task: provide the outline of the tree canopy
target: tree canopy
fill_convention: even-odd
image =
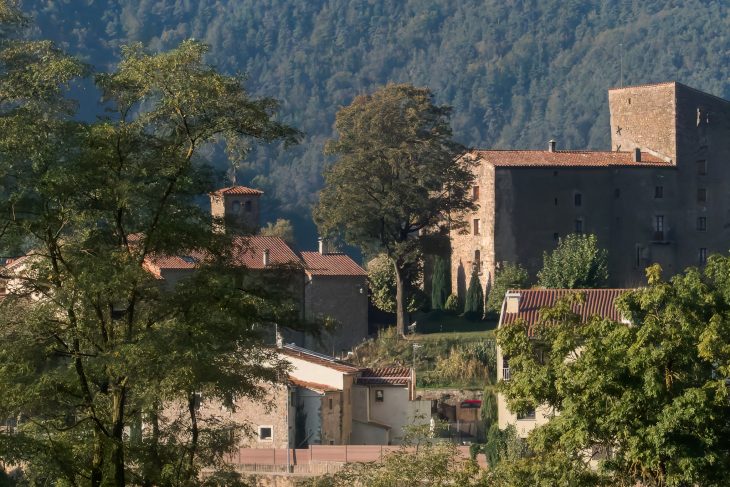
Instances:
[[[372,254],[384,252],[393,264],[396,275],[396,304],[397,326],[400,333],[405,330],[407,301],[406,270],[417,262],[423,231],[445,224],[451,216],[474,206],[467,193],[473,181],[472,160],[462,156],[465,147],[452,140],[450,122],[451,108],[435,104],[430,90],[406,85],[389,84],[370,95],[357,96],[352,104],[338,111],[336,125],[339,138],[327,142],[326,153],[335,156],[335,161],[325,172],[325,185],[313,215],[323,235],[340,235],[348,242]]]
[[[507,262],[502,262],[496,270],[494,279],[487,300],[486,307],[486,311],[493,314],[499,313],[506,293],[510,289],[520,289],[526,287],[529,283],[529,274],[521,265]]]
[[[703,270],[693,268],[664,282],[657,264],[648,269],[648,287],[628,291],[620,300],[619,307],[629,324],[594,317],[584,324],[572,310],[574,302],[582,300],[580,294],[571,295],[553,308],[541,311],[541,323],[531,329],[533,339],[528,338],[526,324],[517,322],[498,331],[498,341],[510,363],[511,379],[500,386],[512,411],[521,412],[541,404],[560,414],[532,432],[528,441],[536,456],[530,463],[522,462],[523,474],[538,478],[550,471],[594,476],[591,481],[580,485],[715,486],[724,485],[730,472],[730,405],[726,379],[730,374],[730,286],[730,256],[712,256]],[[599,469],[592,473],[588,465],[589,458],[598,461]],[[558,471],[551,459],[562,458]]]
[[[214,232],[210,214],[200,209],[196,198],[216,188],[216,174],[202,155],[209,145],[223,140],[234,163],[252,141],[297,140],[297,132],[272,118],[278,104],[273,99],[249,97],[239,77],[224,76],[203,61],[208,47],[190,40],[165,53],[151,54],[138,44],[125,48],[118,68],[95,76],[108,116],[87,124],[73,118],[76,103],[65,97],[67,86],[89,71],[87,67],[46,41],[28,41],[3,24],[0,61],[0,249],[22,241],[27,256],[0,270],[0,278],[11,281],[0,307],[0,417],[14,419],[13,430],[0,430],[0,457],[9,464],[20,465],[31,483],[62,485],[194,485],[202,467],[222,467],[223,456],[247,428],[224,417],[201,418],[198,409],[201,398],[231,407],[239,396],[266,402],[263,384],[279,381],[287,366],[264,343],[268,322],[294,323],[298,315],[294,303],[272,286],[248,288],[245,269],[232,266],[233,243],[226,235]],[[145,259],[177,254],[195,260],[199,269],[175,286],[167,286],[142,267]],[[0,0],[2,20],[10,19],[8,2]]]
[[[550,288],[594,288],[605,287],[608,281],[607,251],[599,247],[596,235],[570,234],[560,240],[556,249],[549,253],[543,252],[543,267],[538,273],[538,284],[543,287]]]

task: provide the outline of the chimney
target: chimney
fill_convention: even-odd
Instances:
[[[323,238],[319,236],[318,241],[318,252],[322,255],[326,254],[325,249],[325,242]]]
[[[641,162],[641,149],[639,148],[635,148],[634,151],[633,158],[633,162]]]
[[[270,263],[270,253],[269,249],[264,249],[263,252],[263,263],[264,267],[268,266]]]
[[[551,139],[549,142],[548,152],[555,152],[556,146],[556,141]]]
[[[509,314],[515,314],[519,312],[520,294],[518,293],[507,293],[505,297],[506,304],[505,308],[505,312]]]

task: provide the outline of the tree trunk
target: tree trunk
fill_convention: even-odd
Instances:
[[[125,474],[124,469],[125,465],[124,454],[124,441],[123,437],[124,427],[124,412],[126,397],[126,387],[122,385],[115,388],[113,394],[113,404],[112,419],[113,423],[112,436],[114,443],[114,447],[112,459],[114,468],[114,481],[113,485],[116,487],[125,487]]]
[[[90,475],[90,483],[91,487],[99,487],[101,484],[103,479],[102,474],[102,467],[104,455],[103,448],[103,432],[96,426],[94,432],[94,450]]]
[[[397,333],[401,336],[405,336],[405,332],[409,319],[407,308],[407,293],[404,270],[399,267],[398,263],[394,260],[393,264],[394,264],[396,279],[396,317]]]
[[[191,420],[191,442],[189,464],[188,463],[189,470],[188,475],[190,475],[194,470],[195,463],[194,462],[197,451],[199,431],[198,427],[196,405],[196,394],[192,393],[189,397],[189,412]]]

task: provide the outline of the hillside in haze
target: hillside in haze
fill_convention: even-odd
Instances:
[[[272,147],[253,151],[246,167],[242,169],[238,180],[265,189],[272,214],[293,218],[301,246],[314,244],[314,228],[309,219],[309,209],[322,182],[323,142],[332,135],[335,112],[354,97],[389,81],[428,86],[435,92],[439,102],[454,106],[453,126],[456,139],[470,146],[501,148],[543,148],[551,137],[558,141],[558,148],[609,149],[607,88],[621,84],[621,58],[624,85],[674,80],[729,99],[730,83],[727,70],[730,65],[730,8],[725,1],[673,0],[482,0],[116,0],[24,1],[24,9],[35,16],[40,36],[55,39],[71,52],[101,69],[114,63],[123,44],[139,40],[154,49],[166,49],[191,36],[211,44],[211,60],[224,71],[247,73],[252,94],[276,97],[282,102],[282,118],[307,133],[302,145],[291,149]]]

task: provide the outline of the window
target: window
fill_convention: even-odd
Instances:
[[[474,201],[478,201],[479,197],[479,186],[473,186],[472,191],[472,200]]]
[[[575,206],[582,206],[582,194],[580,193],[576,193],[574,196],[574,202]]]
[[[698,203],[705,203],[707,200],[707,192],[706,188],[699,188],[697,192],[697,199]]]
[[[700,175],[706,175],[707,173],[707,167],[706,160],[698,160],[696,164],[697,166],[697,174]]]
[[[329,398],[328,401],[329,409],[332,410],[333,408],[333,398]]]
[[[558,171],[553,171],[553,176],[558,176]]]
[[[697,230],[700,231],[706,231],[706,217],[698,217],[697,220]]]
[[[509,362],[507,357],[503,357],[502,360],[502,379],[505,381],[509,381],[511,377]]]
[[[559,234],[560,233],[557,232],[553,233],[553,239],[554,241],[558,241],[559,239]]]
[[[481,272],[481,261],[480,250],[475,250],[474,255],[474,260],[473,265],[475,270],[479,275]]]
[[[376,390],[375,393],[375,402],[384,402],[384,391],[382,390]]]
[[[705,248],[700,248],[699,251],[698,260],[700,265],[702,265],[706,264],[707,260],[707,249]]]
[[[251,212],[252,210],[252,203],[250,200],[246,200],[244,204],[244,208],[245,212]]]
[[[534,408],[530,408],[532,409],[528,409],[525,413],[521,414],[517,413],[517,419],[520,420],[534,420],[536,417],[536,413]]]
[[[575,233],[580,234],[584,233],[583,232],[583,220],[581,219],[576,219],[575,222]]]
[[[329,440],[329,445],[333,445],[335,444],[334,440]]]
[[[240,211],[241,204],[240,203],[238,200],[236,200],[232,202],[232,206],[231,208],[233,213],[239,213]]]
[[[268,425],[266,426],[259,426],[258,433],[258,437],[259,441],[272,441],[273,439],[273,430],[272,426]]]
[[[480,235],[480,228],[479,223],[480,225],[480,220],[478,219],[474,219],[473,222],[473,234],[476,235]]]
[[[654,240],[660,240],[658,241],[664,240],[664,215],[656,215],[654,219]]]
[[[642,267],[643,248],[639,246],[637,246],[636,251],[636,267],[638,268]]]
[[[663,186],[656,186],[655,189],[655,193],[654,198],[657,199],[662,199],[663,197]]]
[[[558,206],[558,198],[556,198],[558,197],[554,198],[554,206]]]

